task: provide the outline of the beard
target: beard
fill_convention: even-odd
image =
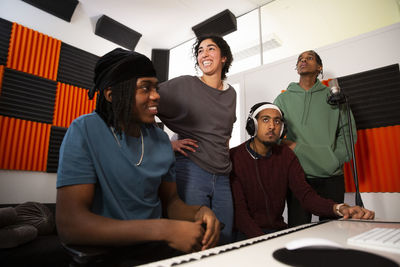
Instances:
[[[268,141],[262,141],[262,144],[266,147],[268,148],[273,146],[273,145],[277,144],[277,141],[272,142]]]
[[[279,138],[272,132],[273,133],[269,133],[269,134],[273,134],[274,138],[273,138],[274,140],[267,141],[263,140],[257,136],[254,138],[257,138],[259,142],[263,144],[266,148],[272,147],[274,145],[278,143]]]

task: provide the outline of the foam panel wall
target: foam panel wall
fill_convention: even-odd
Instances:
[[[7,62],[7,68],[13,69],[24,72],[55,81],[57,76],[58,64],[61,42],[58,40],[15,23],[13,23],[11,37],[9,45],[9,50]]]
[[[19,170],[34,171],[46,171],[47,157],[51,124],[40,123],[27,120],[23,120],[0,115],[0,168],[3,169]]]
[[[90,53],[74,47],[65,43],[62,43],[61,47],[59,67],[58,70],[57,81],[76,86],[83,88],[89,89],[93,86],[94,68],[97,61],[99,57]]]
[[[8,21],[1,18],[0,19],[0,65],[5,65],[7,60],[8,50],[12,27],[12,23]]]
[[[398,162],[400,158],[400,75],[398,63],[371,70],[342,77],[337,78],[340,87],[348,98],[355,119],[357,130],[357,141],[355,145],[355,154],[356,158],[358,179],[360,192],[400,192],[400,165]],[[344,168],[346,192],[355,192],[355,185],[353,175],[353,160],[348,163],[345,163]],[[329,81],[323,81],[326,86]]]
[[[0,115],[46,123],[52,123],[53,119],[54,103],[57,89],[56,82],[26,73],[10,69],[5,69],[3,77],[1,97],[0,98]]]
[[[359,186],[360,192],[400,192],[400,166],[399,162],[400,156],[400,125],[391,126],[367,129],[357,131],[358,138],[355,149]],[[344,167],[346,192],[355,192],[354,179],[352,173],[353,162],[346,163]]]
[[[49,148],[47,164],[47,172],[57,172],[59,155],[59,151],[62,141],[67,130],[67,128],[52,126],[51,129],[49,144]]]
[[[399,65],[395,64],[380,68],[338,78],[339,85],[348,98],[353,113],[357,118],[357,129],[364,129],[396,125],[400,124],[400,78]]]
[[[93,100],[97,98],[97,92],[94,97],[92,101],[88,99],[88,90],[77,87],[59,82],[58,85],[57,94],[55,104],[54,114],[53,125],[61,127],[68,127],[74,119],[84,114],[92,112],[95,108],[95,101]]]
[[[87,93],[92,84],[93,76],[93,68],[98,57],[87,52],[71,46],[53,38],[18,24],[1,19],[0,24],[0,58],[3,63],[0,67],[0,169],[56,172],[58,164],[58,153],[62,138],[72,120],[83,114],[92,112],[95,106],[95,100],[88,100]]]
[[[0,98],[1,96],[2,88],[2,84],[4,73],[4,69],[5,69],[3,65],[0,65]]]

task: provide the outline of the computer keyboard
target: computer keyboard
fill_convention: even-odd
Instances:
[[[365,232],[355,236],[348,238],[347,243],[350,245],[362,246],[364,247],[383,250],[390,252],[400,253],[400,228],[381,228],[377,227]]]

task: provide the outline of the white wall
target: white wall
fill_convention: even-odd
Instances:
[[[0,170],[0,204],[7,204],[22,203],[28,201],[34,201],[44,203],[55,203],[56,197],[56,173],[21,171],[4,170]]]
[[[320,48],[308,48],[316,50],[322,59],[324,67],[324,79],[335,78],[394,64],[400,64],[400,22],[396,24],[330,45]],[[242,125],[244,125],[251,107],[257,102],[266,101],[272,102],[280,92],[286,89],[290,81],[297,82],[299,78],[295,68],[298,54],[291,57],[268,64],[228,77],[228,83],[239,83],[242,95],[242,103],[237,103],[244,108],[241,112]],[[376,217],[380,219],[395,220],[400,221],[400,209],[396,207],[400,204],[400,193],[362,193],[363,203],[366,207],[376,211]],[[350,204],[355,204],[353,193],[346,193],[346,201]],[[243,143],[248,137],[243,129],[241,138]]]

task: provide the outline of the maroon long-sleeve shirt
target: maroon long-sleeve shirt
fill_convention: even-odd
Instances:
[[[336,217],[333,209],[334,201],[320,197],[306,182],[304,172],[296,156],[288,146],[284,145],[274,145],[267,156],[263,157],[255,153],[249,146],[249,141],[248,141],[230,150],[230,156],[232,161],[233,167],[230,177],[234,202],[235,212],[235,225],[237,229],[243,233],[249,238],[265,234],[261,229],[274,229],[279,230],[287,227],[282,215],[284,210],[287,191],[290,189],[299,200],[304,208],[317,215],[328,217]],[[259,174],[257,178],[257,169]]]

